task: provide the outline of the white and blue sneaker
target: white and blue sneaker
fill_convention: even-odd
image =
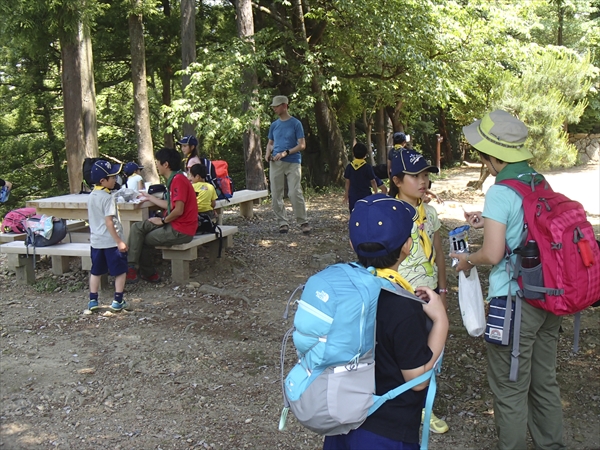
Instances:
[[[96,300],[90,300],[88,304],[88,309],[91,311],[97,310],[100,307],[98,301]]]
[[[110,307],[113,311],[117,311],[126,310],[128,309],[128,305],[126,301],[124,299],[122,302],[118,302],[114,300],[113,301]]]

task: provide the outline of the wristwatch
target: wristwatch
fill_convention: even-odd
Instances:
[[[161,217],[162,224],[165,225],[166,223],[165,222],[165,218],[163,217]]]

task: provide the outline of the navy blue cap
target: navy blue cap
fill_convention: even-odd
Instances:
[[[91,178],[93,183],[99,183],[102,178],[107,178],[111,176],[115,176],[120,173],[122,168],[122,164],[112,164],[105,160],[98,160],[93,164],[91,171]]]
[[[423,155],[414,150],[403,149],[398,156],[391,159],[391,174],[396,175],[400,173],[415,175],[424,171],[435,173],[439,172],[438,168],[429,164]]]
[[[187,145],[192,145],[197,146],[198,144],[197,138],[195,136],[191,135],[187,136],[184,136],[179,142],[178,140],[178,144]]]
[[[416,211],[410,204],[380,193],[371,195],[357,201],[350,216],[349,225],[349,236],[354,249],[358,256],[365,257],[377,257],[386,256],[401,247],[411,235]],[[364,243],[379,243],[385,248],[375,252],[367,252],[359,250],[359,245]]]
[[[128,176],[132,174],[136,171],[144,168],[145,167],[141,166],[134,162],[129,162],[127,163],[126,163],[123,169],[124,173]]]
[[[407,141],[407,139],[405,133],[401,132],[397,132],[393,134],[393,143],[396,144],[401,144]]]

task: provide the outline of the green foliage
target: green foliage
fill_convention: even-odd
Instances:
[[[528,146],[534,154],[534,163],[538,168],[572,166],[576,161],[577,152],[573,145],[568,143],[568,137],[563,128],[564,124],[578,122],[587,105],[586,97],[596,70],[590,63],[589,56],[580,57],[573,52],[561,47],[551,47],[541,48],[533,44],[524,51],[524,61],[520,76],[506,76],[499,90],[496,106],[515,114],[529,126]]]
[[[38,292],[42,293],[49,292],[47,293],[53,292],[60,289],[60,285],[56,279],[50,277],[45,277],[37,281],[33,284],[33,288]]]

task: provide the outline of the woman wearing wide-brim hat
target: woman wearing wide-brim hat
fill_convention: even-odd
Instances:
[[[488,362],[488,381],[494,397],[494,414],[498,439],[497,448],[504,450],[527,449],[526,436],[528,428],[535,448],[554,449],[564,449],[562,411],[559,387],[556,378],[556,361],[558,337],[561,318],[547,311],[536,308],[522,301],[517,381],[510,381],[512,341],[506,345],[491,343],[486,335]],[[542,182],[543,177],[535,172],[527,161],[533,157],[525,144],[529,131],[522,121],[502,110],[495,110],[472,124],[463,128],[466,139],[479,153],[481,160],[496,179],[496,183],[486,193],[483,212],[465,213],[465,217],[471,226],[484,229],[483,245],[477,252],[470,254],[450,254],[459,260],[456,271],[467,271],[477,265],[492,265],[489,280],[488,302],[505,302],[509,293],[515,294],[519,288],[517,283],[506,270],[504,258],[506,246],[514,250],[521,244],[524,221],[522,201],[518,194],[508,187],[497,183],[503,180],[515,178],[529,183],[534,176],[534,183]]]

